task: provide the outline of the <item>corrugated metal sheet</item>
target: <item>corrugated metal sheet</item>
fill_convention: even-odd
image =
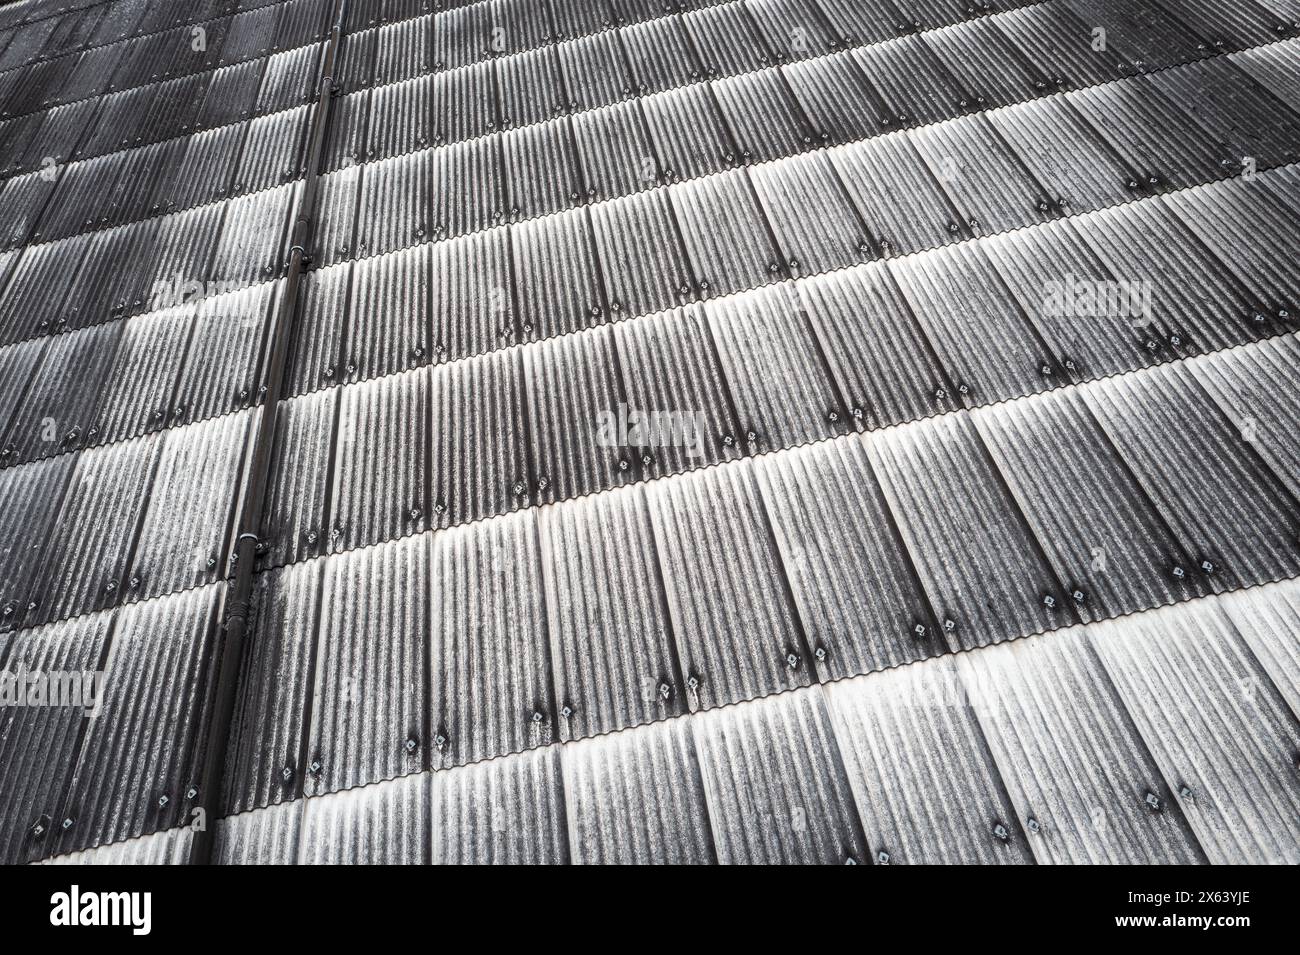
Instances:
[[[1091,630],[1091,639],[1198,839],[1212,862],[1295,863],[1300,856],[1300,798],[1291,779],[1295,769],[1295,745],[1300,724],[1221,608],[1197,603],[1174,618],[1167,612],[1117,622]]]

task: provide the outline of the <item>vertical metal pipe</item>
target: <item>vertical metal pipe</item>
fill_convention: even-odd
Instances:
[[[220,799],[247,629],[258,545],[269,490],[279,404],[283,396],[287,362],[301,277],[310,260],[309,250],[312,239],[321,160],[334,94],[334,81],[347,0],[335,0],[333,24],[318,78],[303,192],[293,226],[285,287],[273,319],[271,352],[266,368],[262,411],[249,468],[234,556],[235,577],[226,600],[217,653],[219,664],[198,795],[204,827],[195,831],[190,854],[190,864],[210,864],[216,823],[221,809]]]

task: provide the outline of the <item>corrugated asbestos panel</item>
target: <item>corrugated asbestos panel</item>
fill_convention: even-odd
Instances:
[[[569,208],[581,185],[577,170],[576,148],[569,131],[569,119],[562,118],[558,120],[507,131],[502,135],[503,171],[506,181],[506,205],[511,222],[560,212]]]
[[[1296,57],[1300,51],[1300,42],[1292,40],[1230,55],[1229,59],[1244,72],[1253,77],[1294,110],[1300,110],[1300,79],[1294,67]]]
[[[912,426],[873,433],[867,442],[869,454],[905,543],[945,632],[921,638],[958,651],[1053,629],[1075,622],[1064,593],[989,456],[976,430],[964,413],[940,417]]]
[[[301,106],[295,109],[252,120],[248,124],[240,159],[235,171],[233,191],[236,195],[255,193],[298,178],[300,172],[299,163],[305,160],[305,138],[307,134],[310,106]]]
[[[1280,326],[1294,327],[1292,316],[1300,315],[1300,231],[1295,228],[1297,216],[1271,189],[1284,193],[1289,189],[1283,180],[1268,172],[1255,177],[1232,179],[1203,188],[1172,194],[1162,200],[1205,245],[1221,253],[1222,264],[1232,271],[1253,296],[1258,312],[1251,315],[1252,324],[1263,325],[1262,333],[1268,333]]]
[[[1240,435],[1268,465],[1293,498],[1300,498],[1300,447],[1294,425],[1300,418],[1300,398],[1297,387],[1300,364],[1300,340],[1292,334],[1271,340],[1189,361],[1188,368],[1215,401]]]
[[[600,495],[539,512],[539,527],[548,628],[560,713],[559,738],[574,739],[609,732],[681,714],[685,709],[684,686],[662,583],[658,552],[641,488]]]
[[[612,325],[627,394],[628,447],[639,449],[632,456],[649,469],[644,474],[669,474],[740,457],[742,453],[739,437],[742,431],[737,420],[706,318],[699,304]],[[632,411],[638,412],[640,428],[633,434]],[[661,416],[672,413],[671,420]]]
[[[43,860],[43,864],[59,865],[120,866],[155,866],[188,864],[193,832],[187,827],[158,832],[112,845],[98,847]]]
[[[1182,569],[1186,576],[1205,575],[1216,591],[1300,575],[1297,535],[1300,531],[1300,505],[1184,366],[1169,364],[1141,378],[1123,377],[1088,385],[1083,396],[1131,468],[1191,556],[1195,566]]]
[[[558,55],[554,47],[545,47],[498,60],[494,65],[499,88],[500,111],[503,125],[520,127],[540,123],[565,112],[567,105],[564,95]]]
[[[501,192],[503,171],[500,134],[487,138],[434,150],[431,159],[432,225],[435,235],[458,236],[484,229],[505,220],[505,199]]]
[[[426,299],[430,279],[440,280],[443,273],[429,269],[430,245],[356,262],[353,268],[348,328],[349,365],[355,366],[355,377],[367,380],[404,371],[426,362],[431,350]]]
[[[918,325],[885,264],[872,264],[800,282],[798,291],[811,327],[825,354],[832,375],[849,405],[848,413],[866,427],[890,426],[956,408],[956,396],[948,394],[944,373],[924,332]]]
[[[955,658],[967,693],[1034,855],[1041,864],[1186,864],[1205,861],[1204,853],[1130,716],[1082,630],[1071,631],[959,655]]]
[[[585,175],[582,191],[588,199],[607,199],[631,194],[653,186],[657,183],[657,161],[648,139],[648,133],[639,104],[636,100],[576,114],[571,119],[577,154]]]
[[[690,298],[695,281],[674,221],[673,208],[664,189],[596,205],[592,209],[592,224],[609,301],[609,308],[615,317],[648,315],[677,305]]]
[[[428,257],[421,256],[418,261],[422,273],[418,281],[429,288],[429,313],[432,317],[432,328],[423,330],[432,336],[433,360],[456,359],[488,352],[510,342],[509,334],[515,334],[515,318],[525,325],[535,323],[535,318],[516,316],[512,300],[514,282],[511,257],[511,235],[509,230],[491,230],[431,245]],[[555,334],[549,327],[538,333],[539,337]]]
[[[432,858],[433,864],[555,864],[569,861],[563,787],[558,749],[550,747],[538,751],[445,772],[436,772],[430,777],[433,845]]]
[[[4,447],[12,450],[5,462],[27,462],[76,449],[86,441],[93,423],[98,396],[114,359],[123,330],[122,323],[118,322],[56,336],[50,343],[23,400],[15,411],[3,442]]]
[[[278,566],[325,553],[327,534],[325,509],[330,471],[330,454],[338,416],[338,390],[329,390],[283,402],[277,416],[271,476],[260,543],[265,546],[259,556],[262,566]]]
[[[478,61],[490,53],[484,40],[491,36],[490,11],[486,4],[475,5],[451,9],[435,15],[434,24],[434,69],[439,70],[457,67]]]
[[[51,458],[22,467],[0,470],[0,499],[6,503],[0,511],[0,632],[15,628],[38,607],[29,607],[32,577],[38,566],[42,552],[60,508],[69,477],[77,461],[77,455],[69,454]]]
[[[1268,12],[1266,5],[1247,0],[1226,5],[1213,0],[1158,0],[1158,5],[1166,9],[1200,36],[1206,38],[1215,50],[1245,48],[1275,41],[1281,31],[1278,15]]]
[[[430,507],[425,499],[429,437],[430,370],[426,368],[343,388],[341,395],[330,523],[330,550],[335,553],[424,531],[429,525],[426,516]]]
[[[873,860],[893,864],[953,864],[972,865],[1033,863],[1034,858],[953,662],[945,658],[832,685],[826,689],[836,736],[866,834],[866,846]]]
[[[287,865],[296,862],[303,814],[304,802],[299,800],[243,813],[218,820],[213,824],[216,828],[212,853],[213,861],[222,865]]]
[[[1012,151],[1036,184],[1042,186],[1044,193],[1038,200],[1038,211],[1044,213],[1054,210],[1067,214],[1121,204],[1133,197],[1128,184],[1135,176],[1096,132],[1063,97],[1050,97],[987,113],[985,119]],[[980,169],[980,177],[991,175],[991,170]]]
[[[356,223],[356,252],[357,256],[378,255],[419,243],[431,235],[431,152],[423,152],[365,165]]]
[[[1135,67],[1156,69],[1174,62],[1186,62],[1208,54],[1207,46],[1180,20],[1153,3],[1132,4],[1124,0],[1063,0],[1063,5],[1076,14],[1080,20],[1091,28],[1101,27],[1105,30],[1108,48]]]
[[[819,688],[785,694],[744,707],[726,707],[693,718],[692,725],[718,859],[722,864],[862,864],[868,860],[868,848],[824,698]]]
[[[376,117],[378,135],[381,129],[388,130],[394,142],[405,143],[406,130],[400,117],[412,118],[403,105],[399,116],[377,113],[377,97],[367,90],[354,95],[341,96],[332,109],[321,160],[321,173],[325,174],[349,167],[370,158],[379,159],[405,152],[406,148],[395,148],[389,152],[375,145],[376,155],[369,156],[367,146],[368,126],[372,115]],[[407,83],[385,89],[394,90],[406,89]],[[427,130],[430,121],[426,115],[422,127]]]
[[[603,292],[588,210],[577,209],[515,225],[509,229],[516,287],[499,294],[500,304],[518,312],[518,322],[534,326],[538,338],[562,334],[606,320]]]
[[[979,411],[971,416],[1082,619],[1086,622],[1131,613],[1207,594],[1203,580],[1174,577],[1174,567],[1187,567],[1191,561],[1078,394],[1068,389]]]
[[[545,503],[577,497],[629,483],[639,473],[639,461],[608,425],[626,404],[610,327],[602,327],[533,344],[521,350],[526,397],[529,448],[536,471],[536,503]]]
[[[256,575],[254,579],[253,607],[239,680],[236,704],[223,783],[222,805],[228,814],[293,800],[300,794],[302,775],[308,771],[301,750],[305,748],[304,708],[312,692],[310,676],[319,619],[321,581],[326,561],[315,560]]]
[[[256,376],[265,328],[273,301],[281,287],[280,283],[269,283],[236,292],[204,298],[199,308],[185,363],[176,390],[175,405],[185,408],[184,423],[192,423],[248,407],[257,388]]]
[[[1125,314],[1151,353],[1164,360],[1183,354],[1218,350],[1256,338],[1261,332],[1250,319],[1256,310],[1255,299],[1223,262],[1218,251],[1202,244],[1165,203],[1143,202],[1087,215],[1071,220],[1081,234],[1112,273],[1127,283],[1130,296]],[[1134,304],[1132,296],[1138,295],[1141,305]],[[1223,250],[1225,255],[1237,254],[1235,250]],[[1160,242],[1152,242],[1150,237],[1159,235]]]
[[[40,605],[28,618],[29,623],[57,620],[117,604],[125,590],[127,565],[148,501],[147,496],[162,452],[162,436],[151,436],[81,452],[58,517],[50,531],[39,571],[31,587],[31,599]]]
[[[621,44],[616,33],[604,32],[576,39],[556,47],[559,56],[560,70],[569,93],[571,110],[587,110],[617,102],[625,95],[624,90],[631,87]]]
[[[9,275],[7,284],[0,296],[0,341],[7,343],[19,341],[47,331],[61,320],[66,321],[69,316],[58,308],[79,273],[67,267],[67,260],[78,261],[85,252],[92,236],[83,236],[60,242],[27,247],[20,254]]]
[[[376,86],[392,83],[427,72],[431,64],[431,47],[434,19],[432,15],[390,24],[377,30],[374,71],[373,75]]]
[[[10,865],[48,854],[59,827],[59,806],[72,772],[81,731],[86,719],[82,708],[39,706],[11,706],[0,709],[0,761],[8,770],[0,781],[0,859]],[[98,614],[36,630],[14,637],[4,665],[8,672],[86,674],[100,669],[111,623],[111,614]]]
[[[738,154],[724,158],[729,165],[735,162],[767,162],[789,156],[822,140],[811,128],[797,101],[779,72],[763,71],[729,78],[711,83],[711,89],[736,142]]]
[[[853,49],[850,53],[873,83],[885,104],[885,114],[896,127],[931,124],[955,116],[963,110],[961,103],[968,95],[958,87],[950,72],[920,36],[904,36],[886,43]]]
[[[100,443],[109,443],[129,438],[182,421],[186,413],[185,406],[172,401],[190,341],[196,312],[194,306],[182,306],[126,320],[112,366],[107,372],[92,423],[87,430],[87,438]]]
[[[585,0],[551,0],[549,5],[555,29],[548,39],[561,41],[594,32],[612,25],[609,4],[593,4]]]
[[[1300,858],[1300,796],[1294,784],[1295,746],[1300,724],[1222,608],[1211,603],[1199,603],[1098,626],[1090,636],[1161,770],[1177,794],[1178,803],[1212,863],[1295,864]]]
[[[426,766],[429,610],[429,538],[425,535],[330,557],[325,571],[309,751],[307,795],[316,795],[417,772]]]
[[[1066,93],[1065,98],[1107,141],[1123,160],[1139,173],[1141,188],[1169,187],[1184,188],[1221,177],[1225,162],[1238,167],[1239,161],[1226,146],[1218,143],[1156,88],[1137,79],[1125,79],[1105,85]]]
[[[682,13],[683,22],[701,59],[704,72],[708,77],[737,75],[768,66],[769,58],[765,44],[742,3],[721,3]]]
[[[493,64],[487,63],[439,74],[433,76],[433,142],[454,142],[491,133],[496,127],[496,114],[497,110],[493,80]]]
[[[4,215],[0,223],[0,235],[5,236],[5,248],[12,249],[23,245],[36,227],[53,194],[62,193],[58,167],[51,165],[41,171],[12,178],[5,182],[0,197]],[[44,228],[42,235],[47,239],[61,237],[59,232]],[[71,175],[64,171],[64,176]]]
[[[1073,220],[1063,220],[1034,229],[1017,231],[983,240],[979,245],[1027,318],[1057,350],[1056,358],[1075,379],[1091,379],[1140,368],[1159,360],[1159,354],[1146,346],[1152,339],[1144,306],[1144,287],[1137,275],[1126,271],[1115,276],[1081,235]]]
[[[317,251],[317,264],[326,267],[349,260],[360,242],[356,229],[358,204],[357,198],[362,189],[362,180],[367,167],[350,165],[325,177],[320,183],[319,210],[313,232],[313,241]]]
[[[287,374],[289,394],[298,395],[333,386],[348,379],[344,350],[344,334],[348,305],[352,264],[345,264],[306,272],[301,279]]]
[[[830,150],[826,154],[857,208],[865,219],[873,246],[884,256],[935,248],[968,236],[965,224],[958,221],[952,205],[909,139],[902,135],[892,135],[845,147]]]
[[[1300,627],[1300,583],[1289,581],[1279,584],[1240,591],[1222,598],[1220,604],[1271,679],[1272,684],[1295,713],[1300,713],[1300,685],[1294,675],[1300,671],[1300,643],[1293,637]]]
[[[33,380],[32,373],[40,365],[46,351],[47,343],[40,340],[32,340],[27,342],[19,343],[0,349],[0,433],[7,433],[9,424],[19,408]],[[3,463],[8,465],[13,457],[13,448],[3,455]]]
[[[923,38],[960,84],[973,106],[980,108],[1010,104],[1043,94],[1054,88],[1055,84],[1047,73],[1023,55],[991,17],[964,23],[925,33]]]
[[[788,568],[793,596],[807,630],[817,674],[824,681],[892,667],[928,656],[940,649],[917,636],[917,626],[932,634],[937,626],[861,442],[850,438],[762,458],[754,465],[772,521],[783,567]]]
[[[884,105],[855,59],[847,54],[835,54],[783,67],[782,73],[814,129],[827,135],[823,142],[847,142],[877,134],[883,127]]]
[[[252,115],[256,99],[268,61],[261,59],[221,68],[212,72],[208,89],[195,120],[195,128],[213,128],[245,119]]]
[[[213,275],[227,283],[237,282],[241,285],[252,285],[278,275],[285,258],[286,227],[301,190],[301,184],[283,186],[228,202],[220,236],[211,265]]]
[[[433,751],[431,757],[434,768],[472,762],[549,744],[558,736],[546,629],[535,513],[530,511],[438,533],[433,537],[433,624],[431,648]]]
[[[1026,318],[1014,296],[1009,293],[979,244],[968,243],[890,262],[889,268],[941,359],[959,400],[969,406],[1031,395],[1059,385],[1066,378],[1046,344]]]
[[[269,113],[290,109],[306,100],[311,100],[318,81],[320,58],[325,45],[318,43],[297,49],[274,54],[268,57],[254,110],[259,113]]]
[[[666,90],[698,80],[701,75],[701,70],[685,28],[676,16],[660,17],[621,29],[619,33],[630,65],[632,80],[630,88],[640,95]]]
[[[530,480],[526,455],[526,414],[522,366],[517,348],[481,357],[439,366],[433,370],[430,406],[432,414],[430,492],[431,525],[438,526],[465,523],[516,509],[527,504],[536,484]]]
[[[806,275],[846,268],[859,263],[871,253],[863,222],[849,200],[835,171],[823,153],[817,152],[754,168],[750,175],[761,203],[784,252],[789,257],[791,275]]]
[[[686,702],[692,711],[762,696],[814,681],[810,656],[764,507],[748,465],[740,464],[709,469],[648,486],[647,494],[679,656],[687,684]]]
[[[750,452],[793,446],[853,430],[852,420],[827,372],[794,288],[786,283],[710,303],[705,308],[738,419],[747,430],[746,439]]]
[[[143,834],[188,824],[198,793],[194,789],[200,774],[200,747],[205,728],[221,586],[211,586],[186,594],[134,605],[118,612],[104,668],[106,675],[100,714],[89,720],[66,801],[59,814],[73,823],[61,831],[58,851],[63,852],[130,839]]]
[[[681,719],[563,747],[560,753],[573,862],[580,864],[707,864],[717,862],[690,722]]]
[[[1238,157],[1254,157],[1260,165],[1276,165],[1294,162],[1300,155],[1300,117],[1226,57],[1218,57],[1177,69],[1153,74],[1145,79],[1203,126],[1222,144],[1233,150]]]
[[[296,860],[297,864],[377,865],[428,864],[430,839],[429,774],[419,774],[394,781],[303,800],[301,834]]]
[[[644,98],[640,102],[656,155],[662,164],[660,171],[665,182],[693,179],[720,171],[726,167],[724,156],[735,153],[735,147],[716,100],[707,85],[700,84]]]
[[[787,268],[754,195],[746,170],[739,169],[706,179],[670,186],[669,193],[700,288],[708,294],[726,294],[760,286],[785,276]],[[725,234],[716,227],[723,222],[730,224]]]
[[[127,586],[132,599],[144,599],[213,582],[222,576],[222,565],[235,520],[247,440],[254,413],[245,412],[167,432],[149,497],[147,514],[140,529]]]
[[[833,29],[814,0],[747,0],[744,4],[777,61],[798,60],[820,55],[833,46],[835,38]]]
[[[951,198],[960,218],[974,235],[994,234],[1050,220],[1055,198],[1046,193],[1043,186],[1005,144],[996,130],[983,115],[975,115],[907,133],[939,183]]]

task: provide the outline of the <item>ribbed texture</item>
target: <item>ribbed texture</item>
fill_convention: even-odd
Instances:
[[[426,763],[429,744],[424,725],[427,703],[426,673],[429,627],[429,539],[423,536],[332,557],[326,567],[308,759],[319,767],[310,771],[305,790],[312,795],[420,771]]]
[[[931,655],[943,647],[930,639],[920,639],[914,629],[919,625],[932,634],[936,626],[925,597],[909,570],[909,559],[893,529],[885,501],[862,444],[858,440],[820,444],[783,455],[762,458],[754,468],[772,520],[781,555],[814,655],[813,666],[821,679],[834,679],[891,667]]]
[[[1158,512],[1078,395],[1064,391],[975,413],[974,421],[1067,592],[1067,597],[1085,622],[1125,614],[1207,594],[1211,590],[1200,576],[1177,578],[1173,569],[1190,563],[1178,540],[1167,529]]]
[[[689,721],[675,720],[634,732],[622,733],[564,748],[561,753],[573,862],[581,864],[707,864],[717,861],[712,843],[711,826]]]
[[[952,661],[940,660],[834,685],[826,692],[835,721],[836,736],[864,825],[872,860],[899,864],[959,864],[970,865],[1032,863],[1034,859]]]
[[[302,833],[297,864],[385,865],[427,864],[430,821],[428,806],[429,775],[423,774],[350,791],[307,800],[303,807]]]
[[[802,645],[794,610],[781,587],[782,566],[770,538],[750,466],[740,464],[707,470],[649,486],[647,494],[674,630],[680,641],[680,659],[687,681],[686,702],[692,710],[748,699],[810,683],[812,666]]]
[[[675,641],[661,583],[657,550],[642,490],[632,489],[543,510],[539,518],[548,630],[560,713],[559,734],[562,739],[576,739],[677,715],[686,710],[684,678],[679,671]]]
[[[171,865],[182,865],[188,862],[192,833],[189,828],[178,828],[139,837],[115,844],[71,853],[43,860],[43,864],[105,866],[140,865],[152,866]]]
[[[454,528],[434,536],[432,577],[434,589],[431,655],[432,676],[433,768],[481,760],[547,744],[558,736],[544,615],[542,611],[536,519],[531,511],[468,528]]]
[[[867,862],[867,846],[822,693],[816,689],[786,694],[746,707],[726,707],[694,720],[692,724],[719,861],[725,864],[861,864]]]
[[[1073,630],[956,657],[962,680],[1036,859],[1043,863],[1090,864],[1188,864],[1205,858],[1156,763],[1152,761],[1123,703],[1080,631]],[[1148,794],[1158,801],[1159,810],[1147,803]]]
[[[126,320],[122,329],[122,335],[99,397],[92,427],[97,430],[93,440],[108,443],[129,438],[182,421],[186,413],[185,405],[173,402],[175,388],[189,344],[197,309],[188,305]]]
[[[696,280],[674,223],[672,206],[661,190],[596,206],[592,211],[592,222],[613,317],[648,315],[680,304],[692,297]],[[632,159],[640,172],[655,174],[655,161],[647,156]]]
[[[1170,625],[1167,611],[1097,627],[1090,635],[1121,695],[1212,863],[1296,864],[1300,857],[1300,797],[1292,781],[1299,722],[1221,609],[1197,604],[1180,613],[1178,625]]]
[[[934,636],[956,650],[1053,629],[1073,620],[1053,573],[1038,554],[1038,546],[1012,498],[1001,485],[969,420],[962,416],[947,416],[909,428],[883,431],[867,442],[872,462],[933,607],[943,623],[945,634]]]
[[[212,671],[217,607],[222,588],[215,585],[174,597],[127,607],[117,613],[109,653],[103,667],[106,675],[99,715],[88,722],[69,792],[59,812],[73,824],[60,832],[59,853],[126,840],[146,833],[191,823],[190,811],[197,803],[196,785],[200,772],[198,748],[206,730],[206,703]]]

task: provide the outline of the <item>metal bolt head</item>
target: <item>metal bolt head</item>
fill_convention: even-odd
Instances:
[[[418,747],[418,742],[413,738],[409,738],[404,742],[404,747],[407,753],[414,753]]]
[[[1041,827],[1040,823],[1035,818],[1031,817],[1027,821],[1027,826],[1030,832],[1036,833],[1040,831]]]
[[[1185,569],[1180,566],[1175,566],[1172,571],[1173,576],[1178,579],[1183,579],[1186,575]]]
[[[690,676],[687,680],[688,689],[695,690],[700,686],[700,682],[696,676]]]
[[[1154,812],[1159,812],[1162,808],[1161,800],[1153,793],[1148,791],[1145,796],[1144,799],[1145,804]]]
[[[1207,574],[1213,574],[1215,571],[1215,566],[1210,560],[1202,560],[1201,567],[1202,571]]]
[[[993,828],[993,833],[996,838],[1003,842],[1009,841],[1009,833],[1005,826],[998,822]]]
[[[916,637],[924,637],[927,632],[926,625],[917,623],[913,629],[913,632]]]
[[[799,657],[792,652],[786,654],[785,661],[788,667],[793,670],[798,668],[799,664]]]
[[[65,831],[69,829],[74,825],[74,821],[71,817],[67,817],[62,821],[61,826]]]
[[[890,856],[888,852],[882,850],[877,853],[876,860],[877,864],[886,865],[890,863]]]
[[[168,805],[170,801],[169,797],[165,793],[159,797],[158,801],[158,805],[160,808],[164,808]]]
[[[533,712],[531,718],[532,722],[539,724],[544,721],[544,714],[539,710]]]
[[[560,711],[563,718],[567,719],[571,717],[574,712],[573,708],[569,705],[565,704]]]
[[[282,778],[286,783],[293,778],[293,769],[288,766],[282,767],[281,774]]]
[[[658,686],[658,694],[660,698],[666,700],[671,697],[672,689],[670,685],[666,682],[661,682]]]

